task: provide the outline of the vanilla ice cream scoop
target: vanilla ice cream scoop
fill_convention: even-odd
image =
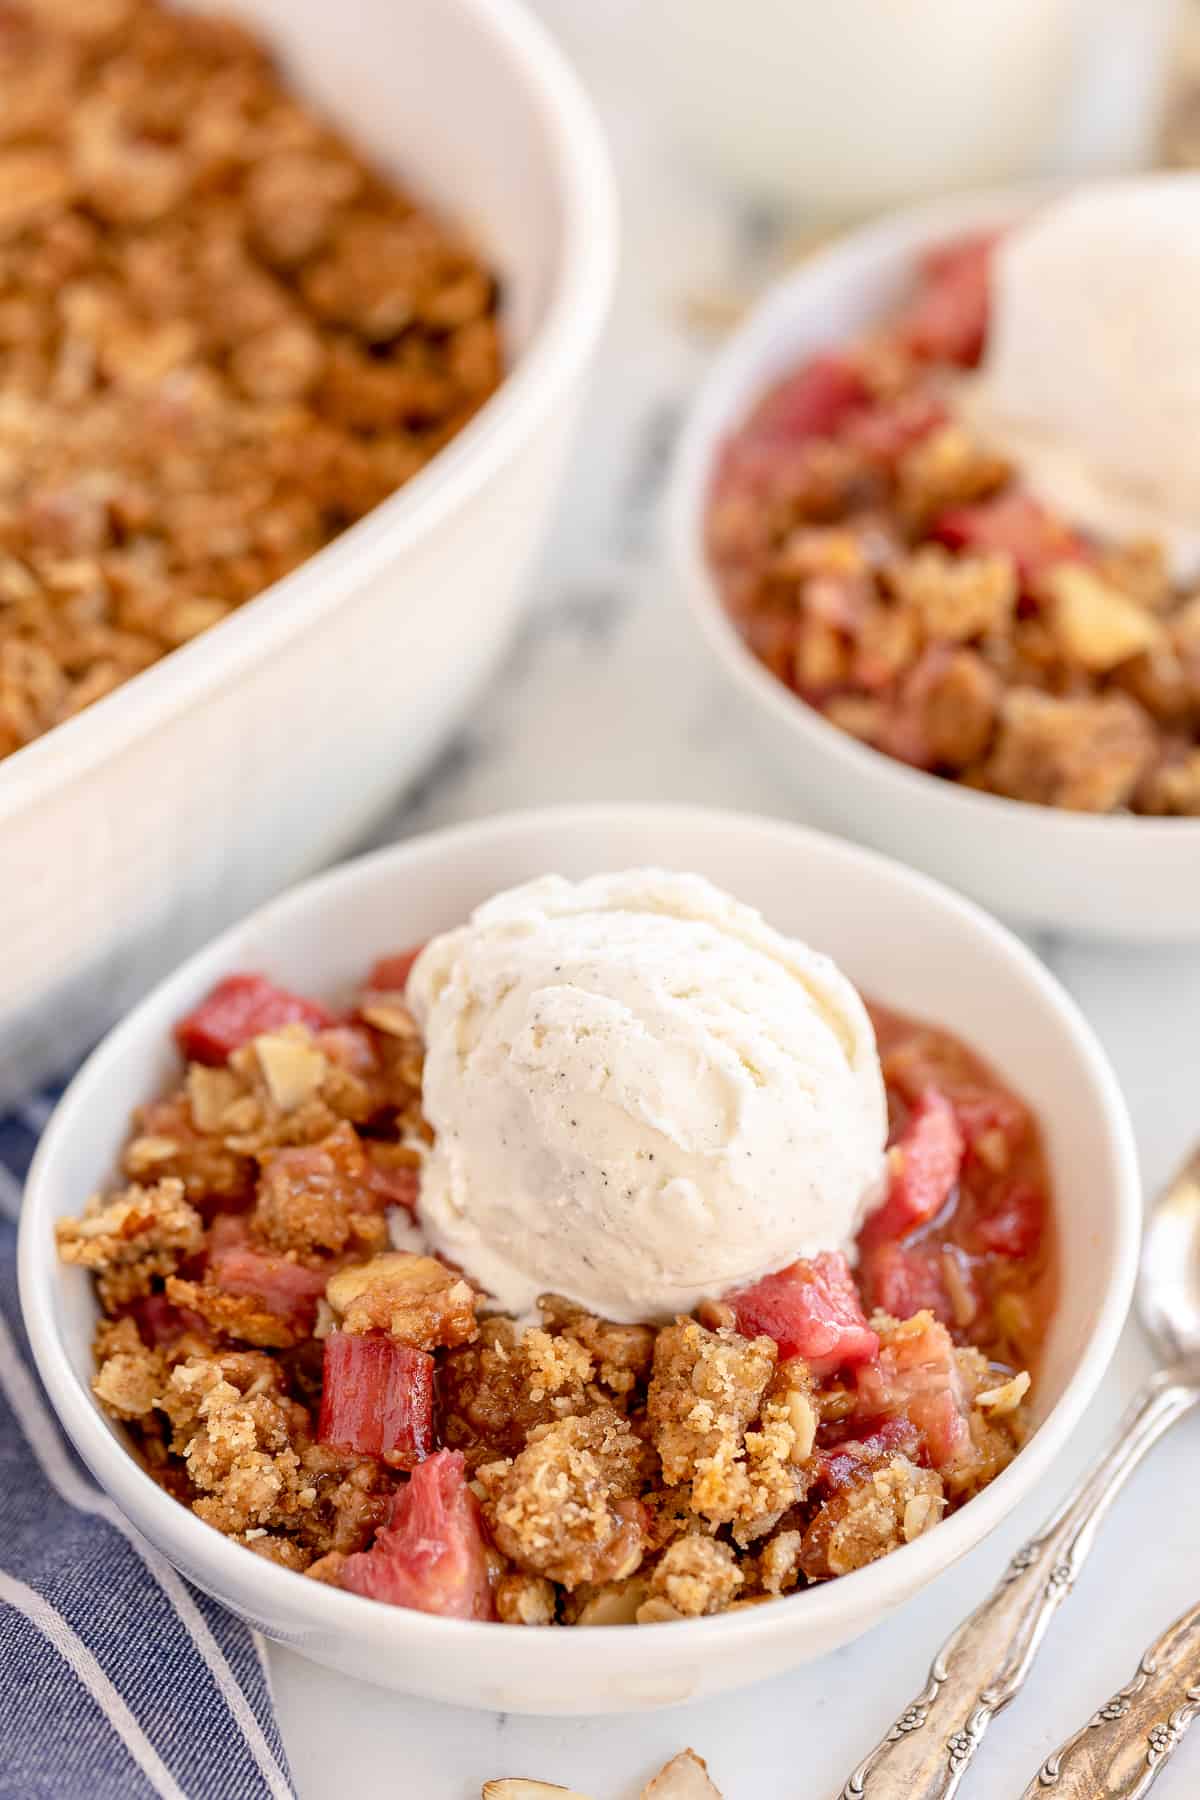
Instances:
[[[963,385],[960,402],[975,428],[1020,465],[1023,483],[1075,523],[1108,538],[1152,535],[1162,541],[1179,580],[1200,575],[1200,176],[1180,172],[1092,186],[1047,207],[1003,240],[994,258],[987,354],[979,376]]]
[[[476,910],[468,924],[430,942],[413,968],[407,996],[425,1036],[424,1108],[437,1140],[424,1159],[420,1222],[432,1242],[514,1313],[525,1312],[542,1292],[554,1291],[618,1322],[663,1319],[807,1255],[850,1246],[861,1217],[881,1186],[887,1108],[872,1026],[855,988],[827,958],[773,930],[761,917],[697,876],[643,869],[571,882],[551,876],[499,895]]]

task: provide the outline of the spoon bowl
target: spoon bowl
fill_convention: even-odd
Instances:
[[[1192,1378],[1200,1382],[1200,1149],[1195,1151],[1150,1210],[1146,1225],[1137,1290],[1137,1308],[1144,1328],[1165,1362],[1187,1364]]]

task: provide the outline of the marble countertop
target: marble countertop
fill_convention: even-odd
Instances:
[[[685,295],[753,280],[767,250],[764,222],[737,210],[679,158],[631,76],[639,0],[540,0],[539,9],[567,41],[607,117],[624,200],[625,258],[618,298],[568,488],[534,580],[527,626],[471,721],[387,823],[383,838],[543,801],[657,798],[795,815],[789,793],[741,740],[718,685],[655,566],[655,505],[676,422],[708,351],[683,325]],[[1150,1360],[1131,1326],[1102,1395],[1046,1490],[988,1542],[869,1636],[816,1666],[704,1706],[622,1718],[540,1720],[445,1708],[348,1682],[275,1647],[270,1653],[282,1726],[302,1799],[473,1800],[487,1777],[522,1774],[579,1787],[599,1800],[634,1800],[649,1773],[687,1742],[706,1756],[727,1800],[825,1800],[919,1685],[939,1640],[982,1594],[1108,1432]],[[1032,1685],[993,1728],[966,1789],[973,1800],[1015,1800],[1045,1754],[1131,1674],[1142,1647],[1200,1593],[1200,1539],[1192,1490],[1200,1441],[1200,1419],[1180,1427],[1123,1495],[1044,1653]],[[1200,1131],[1200,950],[1139,952],[1040,937],[1035,946],[1080,1002],[1106,1045],[1132,1108],[1146,1183],[1160,1184]],[[1200,1792],[1200,1741],[1186,1747],[1155,1790],[1165,1800]]]

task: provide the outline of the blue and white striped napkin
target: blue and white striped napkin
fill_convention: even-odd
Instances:
[[[19,1314],[15,1265],[16,1221],[24,1175],[56,1093],[48,1090],[0,1119],[0,1800],[294,1800],[294,1788],[275,1721],[262,1639],[183,1579],[133,1528],[91,1478],[58,1427],[32,1366]]]

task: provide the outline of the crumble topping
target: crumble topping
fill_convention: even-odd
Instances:
[[[182,1182],[169,1176],[149,1186],[133,1184],[114,1197],[94,1196],[79,1219],[61,1219],[55,1230],[61,1259],[96,1272],[101,1299],[106,1307],[113,1308],[150,1293],[154,1278],[171,1274],[185,1254],[200,1249],[203,1233],[201,1218],[186,1198]]]
[[[208,629],[307,559],[419,471],[473,416],[501,379],[496,282],[465,243],[382,174],[285,85],[264,46],[232,20],[130,0],[85,25],[74,7],[9,0],[0,50],[0,426],[0,758],[15,751]]]
[[[863,743],[916,768],[1015,800],[1094,813],[1200,814],[1200,598],[1188,584],[1173,582],[1163,545],[1147,540],[1104,542],[1042,504],[1018,465],[994,453],[968,418],[952,417],[963,373],[981,361],[988,330],[993,234],[937,246],[922,260],[911,296],[880,329],[809,358],[762,395],[725,446],[714,470],[707,520],[708,550],[729,614],[755,657],[802,700]]]
[[[1046,1309],[1045,1178],[1034,1120],[967,1049],[937,1030],[874,1013],[895,1128],[885,1220],[902,1204],[935,1223],[907,1236],[903,1220],[863,1231],[855,1275],[841,1258],[796,1265],[750,1290],[711,1300],[667,1325],[616,1325],[549,1294],[535,1326],[488,1314],[466,1276],[422,1251],[384,1248],[388,1209],[415,1203],[421,1050],[395,992],[371,986],[346,1020],[321,1024],[314,1009],[256,979],[255,999],[287,1020],[227,1042],[228,1012],[211,998],[180,1029],[190,1059],[175,1090],[139,1108],[123,1165],[155,1173],[95,1199],[58,1229],[63,1258],[95,1275],[104,1313],[96,1329],[94,1393],[106,1411],[127,1426],[149,1473],[207,1523],[278,1566],[396,1603],[528,1626],[652,1624],[755,1604],[859,1567],[924,1533],[1006,1467],[1024,1437],[1029,1376]],[[913,1133],[953,1116],[956,1184],[922,1201]],[[854,1305],[836,1317],[845,1359],[834,1367],[821,1336],[797,1351],[806,1308],[837,1291]]]

